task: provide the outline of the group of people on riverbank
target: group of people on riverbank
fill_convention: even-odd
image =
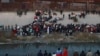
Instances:
[[[62,9],[60,12],[60,15],[62,16],[57,17],[57,13],[53,12],[50,10],[46,11],[36,10],[34,18],[34,21],[31,23],[27,25],[21,27],[16,24],[13,28],[13,26],[8,26],[3,29],[6,30],[11,30],[13,34],[13,35],[20,36],[38,36],[39,37],[44,34],[50,34],[55,32],[60,33],[64,33],[66,36],[73,35],[73,33],[78,32],[83,32],[96,33],[100,33],[100,24],[95,24],[97,25],[91,24],[85,24],[87,23],[81,24],[69,24],[65,25],[56,23],[58,22],[56,21],[65,19],[65,16]],[[70,20],[71,18],[72,20],[72,17],[76,16],[75,13],[71,13],[71,15],[68,15]],[[87,13],[82,12],[79,16],[85,18],[86,14]]]
[[[44,52],[44,54],[40,49],[39,52],[37,54],[37,56],[69,56],[69,52],[68,52],[67,48],[64,48],[62,51],[59,47],[58,50],[56,52],[52,53],[48,53],[46,49]],[[88,52],[82,51],[81,52],[75,51],[76,52],[72,53],[72,56],[100,56],[100,51],[98,50],[95,52],[93,53],[90,49]]]
[[[22,36],[28,36],[26,35],[31,36],[39,36],[39,37],[44,34],[50,34],[55,32],[60,33],[64,33],[66,36],[71,35],[76,32],[82,32],[95,33],[100,33],[100,24],[94,25],[90,24],[92,25],[86,24],[68,24],[65,26],[61,24],[48,24],[36,22],[33,23],[22,27],[16,26],[16,28],[12,29],[12,32],[15,34]]]
[[[37,56],[68,56],[68,51],[65,47],[62,51],[59,47],[57,51],[53,53],[49,53],[45,50],[43,54],[41,50],[39,50],[39,52],[37,54]]]
[[[53,17],[51,11],[49,10],[50,11],[46,11],[36,10],[33,23],[30,24],[22,27],[17,26],[13,29],[13,33],[17,33],[19,35],[29,35],[27,36],[31,35],[40,36],[41,32],[42,33],[48,32],[48,34],[52,31],[51,27],[54,25],[50,25],[52,24],[56,23],[58,19],[59,20],[63,20],[64,19],[64,15],[62,11],[60,11],[61,16],[57,17],[57,13],[53,13]],[[46,22],[50,23],[51,22],[51,23],[49,26],[49,24],[46,23]],[[50,20],[50,22],[48,21]],[[54,20],[51,20],[52,19]]]
[[[84,20],[87,14],[84,12],[82,12],[78,15],[72,12],[72,13],[68,15],[68,19],[70,20],[70,19],[74,21],[74,22],[78,22],[78,16],[80,18],[84,18]]]
[[[53,12],[51,10],[47,11],[36,10],[33,23],[30,24],[22,27],[21,28],[17,26],[15,27],[17,28],[13,29],[13,33],[17,33],[19,35],[23,35],[21,36],[25,35],[29,35],[28,36],[32,35],[36,36],[40,36],[46,33],[49,34],[55,32],[63,33],[68,36],[68,35],[72,35],[73,33],[78,31],[81,32],[97,33],[100,33],[100,24],[95,24],[97,25],[89,24],[91,25],[87,24],[67,24],[66,26],[61,24],[57,24],[57,22],[58,18],[60,19],[64,19],[64,15],[62,9],[60,12],[61,16],[62,17],[57,17],[57,13],[51,13]],[[85,18],[85,14],[86,15],[84,12],[79,15],[79,16]],[[70,17],[69,15],[69,19],[73,17],[72,16],[74,17],[75,14],[73,12]],[[50,20],[53,19],[51,23],[51,20],[49,23],[49,20]],[[51,15],[53,14],[53,16]],[[48,23],[46,23],[47,21]]]

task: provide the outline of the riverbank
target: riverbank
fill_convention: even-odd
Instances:
[[[47,35],[49,34],[42,35],[41,37],[29,36],[18,36],[16,37],[12,36],[14,37],[9,36],[9,39],[7,36],[7,39],[5,35],[5,40],[4,37],[2,41],[0,41],[0,44],[19,44],[30,43],[34,43],[47,44],[58,44],[71,43],[100,43],[100,36],[98,36],[95,34],[88,33],[84,33],[80,32],[81,33],[77,32],[75,33],[71,36],[66,36],[63,34],[58,33],[54,33]]]
[[[9,32],[2,33],[4,32],[0,32],[0,43],[3,44],[8,44],[12,43],[10,44],[15,43],[13,44],[18,43],[66,43],[77,42],[75,43],[80,42],[100,42],[100,35],[97,36],[96,34],[84,33],[76,33],[76,32],[72,35],[74,36],[65,36],[65,34],[61,33],[63,34],[58,33],[54,33],[47,35],[49,34],[45,34],[40,37],[30,36],[17,36],[17,37],[11,34],[14,34]],[[7,25],[11,26],[15,26],[17,24],[19,26],[21,26],[29,24],[33,22],[33,16],[35,16],[34,12],[28,12],[27,15],[24,15],[24,14],[20,17],[15,13],[17,12],[0,12],[0,19],[1,17],[0,22],[0,24],[5,26],[9,26]],[[99,17],[100,19],[100,16],[96,14],[88,14],[85,19],[81,18],[78,18],[78,22],[77,23],[72,21],[73,20],[68,19],[68,16],[72,11],[66,11],[68,12],[64,12],[65,16],[64,20],[58,21],[57,24],[61,23],[61,24],[65,25],[70,24],[81,24],[85,23],[90,24],[98,24],[100,22]],[[82,12],[79,11],[73,11],[73,12],[78,15]],[[60,15],[59,12],[57,12],[58,16]]]

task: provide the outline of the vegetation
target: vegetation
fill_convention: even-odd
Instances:
[[[0,31],[0,42],[11,42],[13,40],[17,40],[18,38],[11,33],[13,32],[8,32]]]
[[[11,34],[13,33],[9,32],[11,33],[5,32],[0,32],[0,42],[10,43],[8,42],[13,43],[11,42],[15,40],[22,41],[34,42],[47,43],[60,43],[58,44],[63,43],[77,42],[85,42],[83,43],[88,42],[100,42],[100,38],[94,34],[87,33],[85,32],[86,33],[78,32],[74,33],[72,37],[68,36],[66,36],[63,34],[57,33],[47,34],[42,37],[26,36],[19,36],[17,37]]]
[[[89,33],[83,32],[85,33],[79,32],[81,33],[77,33],[73,36],[75,36],[74,40],[75,38],[75,41],[84,42],[100,42],[100,38],[94,34],[93,33]]]

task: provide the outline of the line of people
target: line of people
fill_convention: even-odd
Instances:
[[[100,24],[95,24],[97,25],[89,24],[91,25],[87,24],[68,24],[65,26],[61,24],[47,24],[43,22],[32,22],[34,23],[21,27],[20,28],[17,24],[15,27],[9,26],[7,28],[9,28],[8,31],[10,29],[13,33],[14,35],[27,36],[38,36],[39,37],[44,34],[50,34],[54,32],[63,33],[67,36],[70,35],[71,35],[76,32],[78,31],[79,32],[83,32],[96,33],[100,33]],[[4,27],[5,29],[2,30],[8,30],[5,28],[7,27]]]
[[[33,35],[34,36],[38,36],[38,37],[44,34],[50,34],[54,32],[63,33],[67,36],[70,35],[71,35],[76,32],[83,32],[96,33],[100,33],[100,24],[94,25],[90,24],[92,25],[86,24],[68,24],[65,26],[61,24],[48,24],[35,22],[35,23],[30,24],[22,27],[18,27],[17,25],[17,27],[12,29],[12,32],[15,34],[23,36],[27,36],[28,34],[28,36]]]
[[[94,14],[99,14],[100,16],[100,11],[98,10],[99,11],[93,10],[89,11],[89,10],[84,11],[87,13],[85,14],[91,14],[89,13]]]
[[[63,49],[62,51],[59,47],[57,50],[58,51],[52,52],[54,53],[50,52],[49,53],[46,49],[44,52],[41,50],[39,50],[39,53],[38,51],[37,56],[70,56],[69,53],[68,49],[67,48],[63,48]],[[92,52],[90,49],[88,52],[86,52],[82,50],[81,52],[76,51],[72,52],[72,56],[100,56],[100,51],[98,49],[96,52]],[[5,56],[9,56],[8,52],[7,54],[6,52]],[[30,56],[30,55],[29,53],[28,55],[25,56]],[[31,56],[33,55],[31,53],[31,55]]]
[[[45,50],[43,54],[41,50],[37,53],[37,56],[68,56],[68,52],[66,48],[65,47],[62,51],[59,47],[57,51],[53,53],[49,53]]]
[[[48,53],[46,49],[44,52],[44,54],[40,49],[39,52],[38,51],[37,56],[69,56],[69,53],[67,48],[63,48],[63,49],[62,51],[59,47],[56,52],[50,53]],[[81,52],[75,51],[72,53],[72,56],[100,56],[100,51],[98,50],[95,52],[94,53],[90,50],[87,52],[86,52],[82,50]]]

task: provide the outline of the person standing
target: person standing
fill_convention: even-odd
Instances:
[[[76,50],[73,54],[73,56],[79,56],[79,54]]]
[[[62,56],[62,51],[59,47],[56,53],[56,56]]]
[[[98,49],[95,54],[95,56],[100,56],[100,51]]]
[[[83,50],[80,54],[80,56],[86,56],[86,54]]]
[[[52,54],[50,53],[48,53],[48,56],[52,56]]]
[[[71,19],[71,15],[69,14],[68,13],[68,18]]]
[[[62,56],[68,56],[68,52],[67,48],[64,48],[62,52]]]
[[[5,56],[8,56],[8,53],[6,53]]]
[[[63,10],[60,10],[60,14],[63,14]]]
[[[87,56],[93,56],[93,52],[92,54],[91,50],[89,50],[86,55]]]
[[[56,56],[56,53],[53,53],[52,56]]]
[[[50,27],[48,25],[47,30],[47,34],[50,34]]]
[[[46,50],[45,51],[43,56],[48,56],[48,54]]]
[[[37,55],[38,56],[43,56],[42,51],[40,50]]]
[[[36,25],[35,32],[36,37],[40,36],[39,35],[39,27],[37,26]]]

